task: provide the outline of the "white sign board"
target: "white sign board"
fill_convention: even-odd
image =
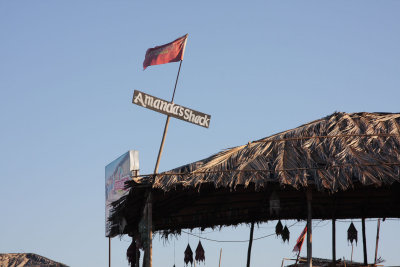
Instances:
[[[125,182],[131,179],[132,173],[139,170],[139,152],[135,150],[130,150],[109,164],[105,168],[105,221],[106,230],[105,228],[106,237],[110,237],[110,228],[111,226],[108,220],[110,213],[111,207],[111,203],[117,200],[128,192],[124,189],[125,185]]]
[[[133,96],[132,103],[161,113],[170,116],[207,128],[209,127],[211,116],[177,104],[163,100],[154,96],[149,95],[145,93],[135,90]]]

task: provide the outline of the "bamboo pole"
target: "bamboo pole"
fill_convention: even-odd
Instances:
[[[147,220],[148,236],[147,257],[147,262],[148,266],[146,267],[152,267],[152,200],[151,187],[149,190],[147,201]],[[168,129],[170,118],[170,116],[167,116],[162,139],[159,150],[155,167],[154,172],[155,176],[158,172],[159,164],[161,157]],[[171,102],[173,103],[177,85],[181,68],[182,64],[182,60],[181,59],[176,80],[173,93]]]
[[[374,263],[376,266],[377,261],[377,257],[378,247],[379,240],[380,224],[380,219],[378,219],[377,228],[376,242],[375,255]]]
[[[222,249],[221,247],[220,252],[219,263],[219,267],[221,267],[221,261],[222,253]]]
[[[351,253],[351,258],[350,263],[352,263],[353,253],[353,241],[351,244],[352,248]]]
[[[111,267],[111,237],[109,237],[109,267]]]
[[[248,249],[247,260],[247,267],[251,267],[250,266],[251,251],[253,239],[254,227],[254,222],[252,222],[250,232],[250,237]]]
[[[334,218],[332,220],[332,265],[335,266],[336,266],[336,222]]]
[[[367,254],[366,241],[365,224],[365,218],[362,218],[362,229],[363,243],[363,247],[364,261],[364,265],[365,265],[369,264],[367,262]]]
[[[147,260],[148,267],[152,267],[152,197],[151,190],[150,188],[149,193],[147,200],[147,217],[148,235],[148,242],[147,247],[148,251],[147,256],[148,257]]]
[[[168,114],[166,121],[163,134],[162,140],[160,145],[159,152],[157,158],[154,174],[157,174],[158,172],[159,164],[163,149],[165,141],[166,136],[168,129],[170,118],[170,117]],[[182,64],[182,61],[180,61],[180,63],[176,80],[172,97],[171,102],[172,103],[174,102],[174,98],[178,81],[181,68]]]
[[[311,188],[308,187],[307,190],[307,215],[308,213],[307,220],[307,265],[308,267],[312,267],[312,205],[311,207],[312,195]]]

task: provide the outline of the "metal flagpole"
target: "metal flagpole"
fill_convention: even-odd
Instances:
[[[109,267],[111,267],[111,237],[109,237]]]
[[[151,188],[150,188],[147,199],[147,209],[148,237],[148,241],[149,243],[147,247],[148,251],[147,252],[148,267],[152,267],[152,201]],[[158,174],[158,169],[160,160],[162,153],[165,140],[168,129],[170,118],[170,116],[167,116],[162,139],[160,146],[158,155],[154,171],[154,175]],[[173,93],[171,102],[173,103],[177,85],[181,68],[182,63],[183,59],[182,61],[181,59],[176,80]],[[155,180],[155,175],[154,178]]]

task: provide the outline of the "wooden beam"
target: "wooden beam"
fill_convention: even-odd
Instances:
[[[247,267],[250,267],[251,251],[253,239],[254,227],[254,222],[252,222],[251,225],[250,233],[250,237],[248,249],[247,260]]]
[[[312,267],[312,205],[311,207],[312,195],[311,189],[309,186],[307,189],[307,214],[308,212],[307,219],[307,265],[308,267]]]
[[[152,227],[153,229],[152,220],[152,198],[151,191],[150,189],[147,201],[147,225],[148,229],[147,243],[148,241],[147,250],[147,267],[152,267]]]
[[[364,261],[364,265],[367,265],[368,264],[367,259],[367,254],[366,241],[365,224],[365,218],[362,218],[362,231],[363,243],[363,247]]]
[[[221,261],[222,253],[222,249],[221,247],[220,252],[219,263],[219,267],[221,267]]]
[[[336,266],[336,225],[334,217],[332,220],[332,265],[335,266]]]
[[[111,267],[111,237],[109,237],[109,267]]]
[[[379,240],[380,224],[380,219],[378,219],[377,226],[377,230],[376,241],[375,256],[374,263],[376,266],[377,261],[377,257],[378,247]]]

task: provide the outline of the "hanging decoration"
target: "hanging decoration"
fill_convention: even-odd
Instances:
[[[137,264],[135,263],[139,262],[140,256],[140,252],[136,245],[136,243],[135,238],[132,238],[132,241],[130,246],[128,247],[127,252],[127,259],[131,267],[140,267],[135,265]]]
[[[275,231],[277,236],[282,235],[283,227],[283,226],[280,220],[279,220],[275,228]]]
[[[193,262],[193,253],[189,244],[188,245],[184,253],[184,261],[186,265],[187,266],[190,261],[192,267]]]
[[[195,252],[196,252],[195,260],[199,263],[202,261],[205,262],[205,252],[202,245],[200,239],[199,242]]]
[[[352,245],[355,240],[357,245],[358,240],[358,233],[353,223],[354,222],[352,222],[349,227],[347,233],[347,238],[350,243],[351,243]]]
[[[282,229],[282,233],[281,235],[284,242],[287,241],[288,241],[289,244],[290,233],[286,225],[285,226],[283,230]]]

